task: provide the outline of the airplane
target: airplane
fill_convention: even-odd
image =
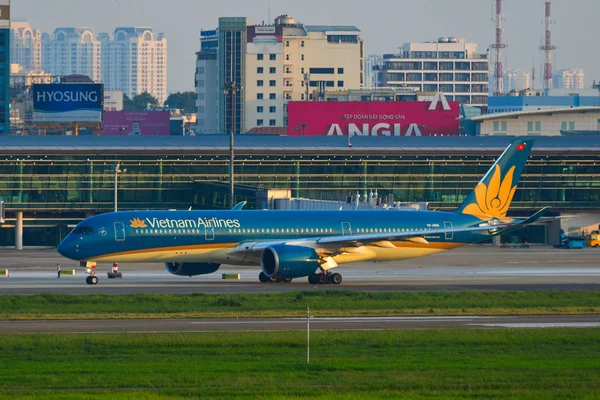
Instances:
[[[341,284],[343,275],[335,271],[343,264],[360,261],[392,261],[424,256],[486,240],[493,236],[519,229],[539,220],[549,208],[544,208],[528,218],[522,219],[508,218],[506,215],[535,140],[517,139],[509,145],[457,210],[448,212],[403,210],[307,211],[241,210],[244,204],[238,204],[233,210],[153,210],[110,212],[87,218],[76,226],[58,247],[58,253],[70,259],[75,260],[88,269],[87,284],[96,284],[95,266],[97,262],[118,263],[138,262],[153,263],[164,263],[168,273],[184,276],[197,276],[216,272],[222,264],[233,265],[260,266],[259,282],[289,282],[293,279],[307,277],[310,284]]]

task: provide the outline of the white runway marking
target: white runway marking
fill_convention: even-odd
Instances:
[[[577,328],[600,327],[600,322],[575,322],[571,323],[567,322],[561,323],[546,322],[548,323],[541,322],[537,323],[502,323],[480,324],[468,324],[474,326],[494,327],[515,328],[558,328],[562,327]]]

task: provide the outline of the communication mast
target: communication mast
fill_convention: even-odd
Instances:
[[[494,83],[495,84],[494,95],[497,96],[504,94],[503,67],[502,57],[503,55],[503,49],[508,46],[502,42],[502,23],[504,19],[504,16],[502,12],[502,0],[495,0],[496,5],[495,16],[493,20],[496,24],[496,39],[495,43],[491,45],[491,48],[495,49],[495,60]]]
[[[551,40],[551,24],[553,23],[551,19],[551,2],[546,0],[545,5],[545,44],[539,48],[545,52],[544,77],[544,82],[543,87],[544,95],[548,95],[552,87],[552,60],[553,52],[556,48],[556,46],[553,46]]]

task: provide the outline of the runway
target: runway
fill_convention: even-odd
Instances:
[[[553,248],[501,249],[488,246],[468,246],[463,248],[417,259],[384,263],[369,263],[365,262],[342,265],[338,269],[344,279],[341,285],[309,285],[305,277],[288,284],[260,284],[257,279],[259,268],[223,266],[217,273],[203,276],[189,277],[174,276],[168,273],[162,264],[122,264],[120,269],[124,275],[123,279],[107,279],[106,274],[111,265],[98,265],[98,269],[99,285],[85,285],[85,272],[72,261],[63,258],[54,250],[0,250],[0,269],[9,269],[10,277],[0,277],[0,294],[28,294],[51,293],[86,294],[92,293],[113,294],[155,293],[266,293],[288,291],[322,290],[389,291],[453,291],[462,290],[481,291],[548,290],[581,291],[600,290],[600,249],[568,250],[558,250]],[[56,280],[56,263],[61,265],[62,270],[75,269],[75,276],[64,275]],[[240,274],[240,281],[221,280],[222,273]]]
[[[46,320],[30,321],[0,321],[0,334],[44,333],[145,333],[200,332],[257,332],[280,331],[299,331],[306,330],[306,318],[254,318],[250,319],[143,319],[119,320],[72,320],[50,321]],[[311,331],[332,330],[361,330],[445,329],[536,328],[548,328],[567,327],[571,328],[600,327],[600,315],[549,315],[547,316],[450,316],[428,317],[364,317],[332,318],[310,318],[310,327]]]

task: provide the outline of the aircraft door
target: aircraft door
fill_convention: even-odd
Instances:
[[[453,225],[451,221],[444,221],[444,229],[452,229],[453,227]],[[453,233],[445,233],[445,239],[448,240],[453,240]]]
[[[207,227],[209,228],[205,228],[205,240],[209,241],[213,241],[215,238],[215,236],[214,227]]]
[[[349,222],[343,222],[341,223],[342,227],[342,235],[351,235],[352,233],[351,223]]]
[[[122,222],[116,222],[114,223],[115,233],[115,241],[125,241],[125,230],[124,223]]]

